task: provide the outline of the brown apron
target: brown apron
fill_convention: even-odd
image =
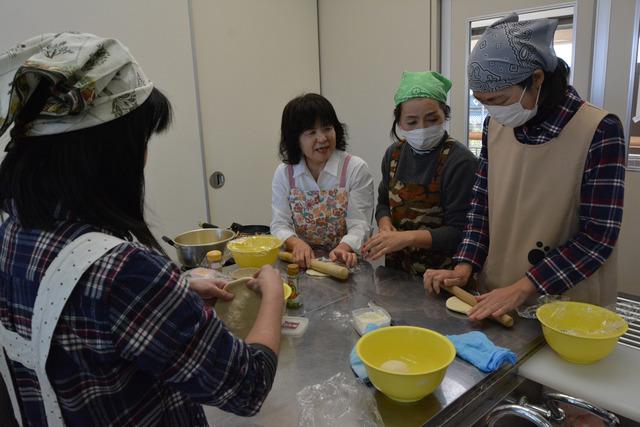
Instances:
[[[481,288],[486,291],[511,285],[524,276],[531,267],[541,261],[548,252],[564,244],[579,232],[580,194],[584,167],[594,134],[600,122],[608,113],[585,102],[557,137],[545,143],[536,145],[522,144],[515,138],[513,129],[501,125],[491,119],[489,124],[487,145],[489,162],[488,172],[489,246],[487,259],[479,276]],[[591,276],[571,288],[566,294],[572,300],[608,305],[614,303],[617,295],[617,256],[615,250],[604,264]]]
[[[443,209],[441,205],[442,175],[450,151],[456,140],[449,138],[441,145],[436,167],[433,175],[428,185],[410,182],[404,183],[397,178],[398,159],[405,142],[403,141],[396,145],[391,154],[389,178],[389,202],[392,224],[399,231],[436,229],[443,226]],[[402,269],[413,274],[423,274],[427,268],[440,269],[452,267],[451,254],[422,248],[409,247],[385,256],[385,263],[387,267]]]

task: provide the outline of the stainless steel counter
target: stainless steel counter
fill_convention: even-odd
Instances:
[[[370,264],[363,262],[345,283],[328,278],[313,278],[301,274],[300,285],[304,306],[298,310],[289,310],[290,315],[308,317],[310,322],[305,335],[299,338],[283,337],[277,374],[273,388],[260,413],[252,418],[243,418],[209,407],[204,408],[210,423],[217,426],[297,426],[300,409],[296,397],[297,392],[307,386],[321,383],[341,371],[353,376],[348,360],[349,354],[359,337],[349,322],[352,309],[365,307],[370,301],[386,309],[396,325],[406,324],[429,328],[444,334],[458,334],[474,330],[481,330],[497,345],[512,349],[523,360],[543,343],[539,326],[535,321],[517,318],[513,328],[507,329],[492,321],[472,322],[465,316],[450,312],[445,307],[446,295],[431,297],[426,295],[420,279],[400,271],[379,267],[374,270]],[[485,374],[457,357],[448,370],[444,380],[434,393],[415,404],[399,404],[387,398],[371,386],[370,391],[374,396],[385,425],[392,426],[437,425],[459,425],[460,420],[467,420],[483,401],[494,399],[496,385],[506,378],[515,376],[515,367],[504,367],[493,374]]]

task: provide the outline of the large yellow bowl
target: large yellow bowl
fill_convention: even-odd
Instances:
[[[602,359],[610,354],[614,349],[618,340],[628,329],[628,324],[621,316],[609,310],[592,304],[564,301],[559,301],[543,305],[536,310],[537,318],[541,323],[544,336],[550,347],[562,358],[570,362],[578,364],[590,364]]]
[[[244,237],[233,240],[226,245],[231,253],[236,263],[241,267],[252,267],[259,268],[265,265],[275,263],[277,259],[282,242],[276,237],[269,235],[257,235]]]
[[[434,391],[444,378],[447,369],[457,354],[451,341],[444,336],[432,330],[410,326],[392,326],[378,329],[368,333],[360,338],[356,346],[356,351],[366,367],[369,378],[375,387],[389,398],[401,402],[412,402],[420,400]],[[408,372],[398,372],[380,367],[388,361],[402,361]]]

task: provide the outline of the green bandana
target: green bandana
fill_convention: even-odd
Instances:
[[[447,94],[452,86],[452,82],[440,74],[432,71],[422,72],[412,72],[404,71],[400,83],[394,97],[395,104],[396,106],[410,99],[417,98],[428,98],[433,99],[439,102],[446,103]]]

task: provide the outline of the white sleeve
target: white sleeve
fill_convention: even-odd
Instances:
[[[353,156],[351,162],[353,165],[353,169],[349,175],[349,179],[347,185],[349,191],[347,216],[346,220],[347,224],[347,234],[342,238],[341,243],[345,243],[351,247],[355,252],[359,252],[360,249],[365,240],[370,236],[374,205],[374,190],[373,179],[369,171],[367,164],[361,159]]]
[[[288,199],[290,188],[287,175],[287,166],[284,164],[280,164],[275,171],[272,183],[272,207],[271,234],[278,238],[283,242],[292,236],[296,235],[294,229],[292,215]]]

